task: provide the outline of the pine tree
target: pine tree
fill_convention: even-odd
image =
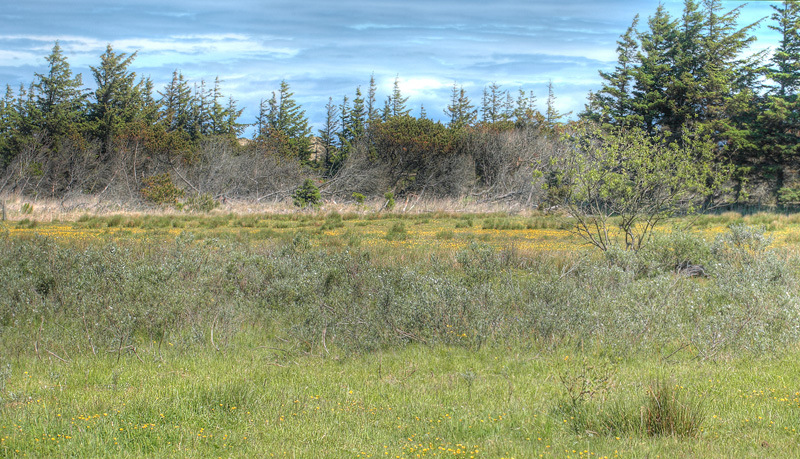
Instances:
[[[514,121],[517,127],[522,127],[539,124],[541,123],[541,115],[536,108],[536,98],[532,90],[526,94],[523,88],[519,88],[513,115]]]
[[[225,135],[232,138],[237,138],[243,133],[247,126],[246,124],[237,122],[244,110],[243,108],[238,108],[238,102],[231,96],[228,100],[227,106],[225,109],[222,129],[217,132],[217,134]]]
[[[34,96],[40,119],[37,126],[55,139],[70,135],[77,135],[82,129],[81,125],[86,97],[86,93],[82,88],[81,74],[74,76],[58,42],[56,42],[51,53],[46,59],[49,67],[47,74],[35,74],[36,79],[30,96]]]
[[[617,42],[617,65],[612,73],[599,71],[600,76],[605,80],[602,87],[596,94],[596,101],[601,108],[601,118],[603,123],[615,126],[631,126],[640,124],[640,117],[635,115],[632,93],[636,71],[638,44],[635,39],[636,29],[640,17],[636,15],[631,25]]]
[[[506,96],[505,92],[501,90],[501,86],[495,82],[492,82],[489,86],[484,88],[481,108],[482,122],[486,124],[492,124],[503,120],[503,102]]]
[[[463,87],[459,86],[454,83],[451,95],[451,102],[443,112],[449,119],[448,126],[452,129],[460,129],[475,124],[477,117],[477,112],[471,103]]]
[[[136,73],[127,70],[136,56],[135,52],[129,56],[124,53],[115,53],[109,44],[101,58],[101,64],[97,67],[90,67],[96,84],[96,89],[93,94],[93,101],[89,105],[89,117],[95,137],[101,140],[103,147],[103,152],[107,153],[115,136],[119,134],[126,126],[140,116],[143,81],[136,82]]]
[[[403,97],[399,85],[399,77],[396,77],[394,83],[392,94],[389,100],[391,108],[391,117],[400,117],[409,116],[410,112],[410,108],[407,108],[408,97]]]
[[[193,114],[192,114],[194,102],[188,83],[183,76],[181,72],[174,70],[172,79],[169,84],[165,87],[164,92],[159,92],[160,97],[159,123],[164,126],[165,130],[168,132],[176,131],[189,133],[191,129],[193,120]]]
[[[7,84],[5,96],[0,102],[0,170],[8,164],[17,153],[16,140],[19,135],[19,118],[16,109],[16,101],[13,90]]]
[[[367,112],[365,106],[365,101],[362,95],[360,86],[356,88],[355,97],[353,100],[353,106],[350,114],[349,139],[354,142],[362,138],[366,132],[367,118]]]
[[[793,1],[785,1],[780,5],[770,5],[775,11],[770,18],[775,22],[768,27],[779,33],[781,38],[779,44],[772,57],[770,66],[767,71],[767,77],[778,85],[769,91],[771,95],[785,98],[797,95],[800,90],[800,3]]]
[[[368,125],[372,126],[371,125],[380,119],[380,115],[378,111],[378,107],[376,105],[376,101],[377,87],[373,73],[370,78],[367,101],[367,115]]]
[[[277,106],[275,106],[274,95],[270,105],[274,112],[274,122],[273,129],[281,136],[286,138],[282,150],[283,154],[305,161],[309,160],[312,152],[310,139],[311,131],[304,111],[293,98],[294,94],[290,90],[289,84],[284,79],[280,85]]]
[[[333,102],[332,96],[326,105],[326,116],[323,128],[318,131],[320,142],[324,150],[323,157],[323,164],[324,174],[328,177],[333,176],[337,169],[337,163],[336,159],[338,155],[337,141],[337,137],[340,127],[340,120],[337,106]]]
[[[667,89],[673,76],[673,67],[677,50],[677,22],[670,17],[663,4],[660,4],[654,15],[648,19],[648,30],[639,34],[640,48],[637,58],[639,65],[634,74],[635,82],[633,92],[633,109],[640,118],[644,129],[649,135],[654,135],[671,115],[673,108],[671,102],[667,96]]]
[[[771,17],[773,22],[769,27],[780,34],[781,40],[770,61],[765,76],[775,84],[770,88],[757,117],[757,131],[753,134],[754,140],[759,146],[760,156],[774,162],[784,163],[795,161],[800,152],[800,83],[800,3],[786,1],[779,5],[771,5],[775,11]]]
[[[555,108],[555,98],[552,81],[551,79],[548,83],[548,94],[545,117],[545,126],[550,129],[555,129],[556,125],[565,117],[569,116],[571,112],[563,114]]]

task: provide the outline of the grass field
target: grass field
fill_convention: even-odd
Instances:
[[[388,214],[355,212],[283,215],[84,216],[69,222],[26,220],[22,215],[0,226],[0,452],[1,457],[572,457],[793,457],[800,439],[800,305],[798,301],[800,217],[771,214],[700,216],[692,232],[677,231],[675,221],[659,229],[659,237],[641,253],[598,253],[569,232],[569,219],[551,216],[494,214]],[[674,272],[680,261],[704,264],[709,277],[691,278]]]

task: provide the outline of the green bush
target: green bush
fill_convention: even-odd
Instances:
[[[795,203],[800,202],[800,189],[794,188],[784,187],[778,190],[778,201],[782,203]]]
[[[311,179],[306,179],[303,183],[303,185],[296,189],[293,195],[293,202],[295,206],[303,208],[308,207],[317,207],[321,201],[321,196],[318,188]]]
[[[359,204],[364,204],[365,200],[365,196],[364,195],[360,193],[355,192],[353,193],[352,194],[352,198]]]
[[[389,211],[393,210],[396,204],[394,197],[394,195],[392,192],[388,192],[383,196],[386,200],[384,207]]]
[[[190,211],[197,212],[202,212],[206,213],[211,211],[218,207],[221,204],[208,193],[203,193],[201,194],[193,194],[188,197],[185,203],[185,208]]]
[[[173,183],[169,173],[163,173],[144,178],[142,187],[140,192],[144,199],[155,204],[162,205],[176,205],[179,198],[183,198],[185,194],[184,190],[180,189]]]

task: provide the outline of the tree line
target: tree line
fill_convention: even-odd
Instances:
[[[643,25],[638,15],[618,41],[616,66],[611,72],[600,72],[603,82],[602,87],[592,94],[581,117],[607,126],[642,129],[651,136],[679,142],[687,133],[697,137],[707,137],[717,145],[718,161],[728,161],[736,166],[740,198],[746,199],[749,193],[748,182],[772,178],[782,201],[800,201],[800,177],[796,172],[800,141],[800,103],[797,98],[800,87],[800,3],[793,1],[772,5],[773,15],[752,24],[738,25],[742,6],[725,11],[721,0],[686,0],[681,15],[673,18],[661,4]],[[753,30],[764,20],[781,37],[771,55],[748,52],[750,45],[757,40]]]
[[[312,178],[324,195],[337,199],[365,196],[468,196],[478,200],[515,200],[529,204],[556,203],[564,193],[557,164],[577,151],[570,132],[590,122],[608,132],[641,131],[655,142],[682,144],[699,139],[713,146],[715,163],[735,164],[733,199],[800,200],[800,175],[795,171],[800,123],[797,94],[800,83],[800,3],[787,1],[775,6],[768,25],[781,37],[772,55],[748,52],[758,23],[738,25],[741,7],[725,10],[721,0],[685,0],[682,15],[673,18],[661,4],[643,25],[637,16],[618,42],[616,68],[599,74],[604,82],[598,91],[590,94],[585,108],[573,122],[556,109],[552,83],[541,111],[532,92],[521,89],[510,91],[493,82],[485,87],[479,100],[472,101],[463,87],[454,83],[442,122],[429,119],[424,106],[414,115],[396,79],[392,91],[380,101],[375,80],[336,101],[329,97],[323,124],[315,133],[286,80],[271,96],[262,100],[254,123],[243,123],[237,101],[221,92],[221,80],[190,82],[176,69],[169,84],[158,91],[149,78],[139,76],[131,69],[137,54],[117,53],[109,45],[92,72],[95,90],[85,88],[80,75],[74,75],[58,42],[46,58],[48,68],[27,86],[7,87],[0,108],[0,191],[44,197],[59,197],[85,193],[112,198],[172,202],[183,196],[264,200],[284,200],[304,181]],[[252,126],[253,138],[241,139],[248,126]],[[767,182],[767,192],[756,193]]]

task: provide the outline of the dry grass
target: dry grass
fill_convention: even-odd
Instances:
[[[3,194],[0,198],[6,204],[6,216],[9,221],[18,221],[26,218],[41,222],[64,221],[74,221],[84,215],[103,216],[113,215],[134,216],[152,215],[156,216],[173,215],[185,215],[186,212],[171,207],[147,205],[141,202],[126,202],[105,200],[95,195],[79,195],[63,199],[33,198],[16,194]],[[364,215],[383,211],[385,201],[381,199],[368,200],[363,205],[352,201],[340,202],[333,200],[325,200],[317,210],[302,210],[293,205],[290,199],[281,201],[260,202],[241,200],[228,200],[212,211],[210,215],[227,214],[243,215],[254,214],[274,214],[311,213],[324,214],[334,212]],[[398,201],[392,212],[408,214],[435,213],[473,213],[482,214],[499,212],[525,216],[536,213],[535,209],[525,208],[519,203],[510,202],[480,203],[468,198],[454,199],[440,199],[408,197]]]

